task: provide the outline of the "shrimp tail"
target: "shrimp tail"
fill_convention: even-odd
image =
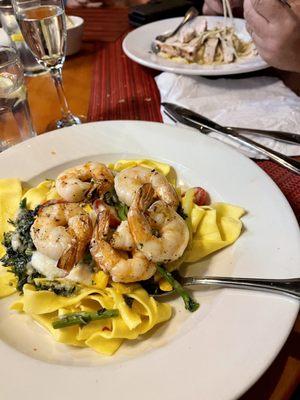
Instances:
[[[77,260],[76,260],[78,252],[78,246],[76,241],[74,241],[70,247],[66,249],[58,261],[57,266],[57,267],[66,271],[69,272],[71,271]]]
[[[104,194],[110,190],[112,186],[111,182],[107,179],[106,178],[98,182],[97,183],[97,189],[98,195]]]
[[[60,258],[57,265],[58,268],[65,270],[69,272],[81,259],[87,247],[87,245],[91,237],[92,232],[90,233],[89,240],[83,240],[83,238],[77,236],[74,230],[70,226],[67,230],[72,237],[72,243],[70,247],[66,249]],[[92,229],[91,226],[90,219],[88,222],[90,225],[90,229]]]
[[[97,216],[96,224],[93,232],[92,241],[98,241],[104,239],[108,234],[110,226],[110,214],[108,210],[105,210],[100,212]]]
[[[76,251],[75,264],[77,264],[83,256],[88,246],[88,244],[86,242],[79,240],[76,243]]]
[[[101,197],[102,199],[102,195],[103,195],[111,189],[112,185],[111,180],[110,182],[107,178],[103,178],[103,179],[94,180],[93,183],[90,188],[85,194],[86,200],[89,201],[95,197]]]
[[[109,232],[110,226],[110,214],[108,210],[104,210],[98,214],[96,224],[94,229],[91,243],[90,247],[90,251],[93,258],[97,267],[107,272],[110,270],[109,263],[111,259],[117,258],[114,251],[106,240]],[[114,261],[115,264],[118,261]]]
[[[133,203],[133,207],[137,207],[140,211],[146,211],[154,201],[154,195],[155,193],[153,188],[151,184],[147,183],[143,185],[137,190]]]

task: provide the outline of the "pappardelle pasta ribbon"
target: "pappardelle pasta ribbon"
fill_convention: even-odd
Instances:
[[[120,346],[125,339],[132,340],[149,331],[156,325],[170,319],[172,311],[168,304],[159,303],[149,296],[147,292],[138,285],[125,286],[121,284],[103,289],[99,289],[91,287],[81,287],[78,293],[70,297],[64,297],[45,290],[39,291],[33,285],[25,284],[23,296],[10,306],[14,310],[28,314],[48,331],[56,341],[66,344],[82,347],[90,347],[101,354],[112,355]],[[77,325],[55,330],[51,324],[60,317],[69,313],[74,313],[84,311],[96,311],[102,308],[119,310],[119,316],[98,321],[93,321],[84,326]],[[132,299],[130,306],[126,303],[126,298]]]

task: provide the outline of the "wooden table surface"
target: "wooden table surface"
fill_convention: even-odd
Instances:
[[[67,59],[63,69],[63,78],[66,95],[71,109],[74,114],[87,116],[89,101],[91,82],[91,77],[95,52],[93,44],[86,43],[78,54]],[[52,121],[61,117],[60,109],[56,90],[48,72],[47,74],[40,76],[26,79],[28,91],[28,97],[34,126],[38,134],[46,132],[48,124]]]
[[[292,398],[296,400],[295,393],[297,386],[300,382],[300,317],[298,316],[296,323],[285,345],[271,366],[261,378],[240,400],[288,400]],[[89,101],[93,63],[95,52],[95,44],[85,42],[80,53],[67,59],[64,66],[63,74],[65,90],[71,109],[75,114],[87,116]],[[52,121],[60,117],[60,111],[56,93],[52,82],[48,74],[43,76],[32,78],[27,78],[27,83],[29,100],[33,121],[36,129],[39,134],[43,133],[47,131],[47,125]],[[292,88],[300,96],[300,76],[296,74],[283,72],[279,74],[288,86]]]

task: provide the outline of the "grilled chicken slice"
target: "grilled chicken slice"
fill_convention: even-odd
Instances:
[[[188,44],[185,44],[181,46],[181,56],[188,60],[188,61],[192,62],[196,61],[196,56],[199,49],[201,45],[201,37],[195,37],[195,38],[191,40]]]
[[[204,62],[208,64],[212,64],[214,60],[217,47],[219,40],[219,39],[214,37],[212,38],[208,38],[205,44],[205,48],[203,58],[204,58]]]
[[[166,42],[162,42],[156,41],[156,43],[159,47],[160,51],[166,54],[170,57],[176,57],[180,55],[180,49],[177,45],[176,47],[176,42],[175,42],[171,44]]]
[[[188,24],[181,28],[177,35],[177,38],[180,43],[187,43],[191,41],[195,36],[196,35],[195,30],[193,27]]]
[[[236,57],[236,52],[233,45],[230,35],[226,35],[225,38],[221,36],[220,35],[221,44],[223,55],[223,59],[224,63],[230,63],[234,61]]]

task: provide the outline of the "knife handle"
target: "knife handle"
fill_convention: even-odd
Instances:
[[[230,129],[242,134],[246,133],[251,134],[263,136],[272,138],[273,139],[288,143],[296,144],[300,144],[300,134],[290,133],[292,132],[277,131],[273,131],[258,129],[245,128],[235,127],[228,127],[228,129]]]

